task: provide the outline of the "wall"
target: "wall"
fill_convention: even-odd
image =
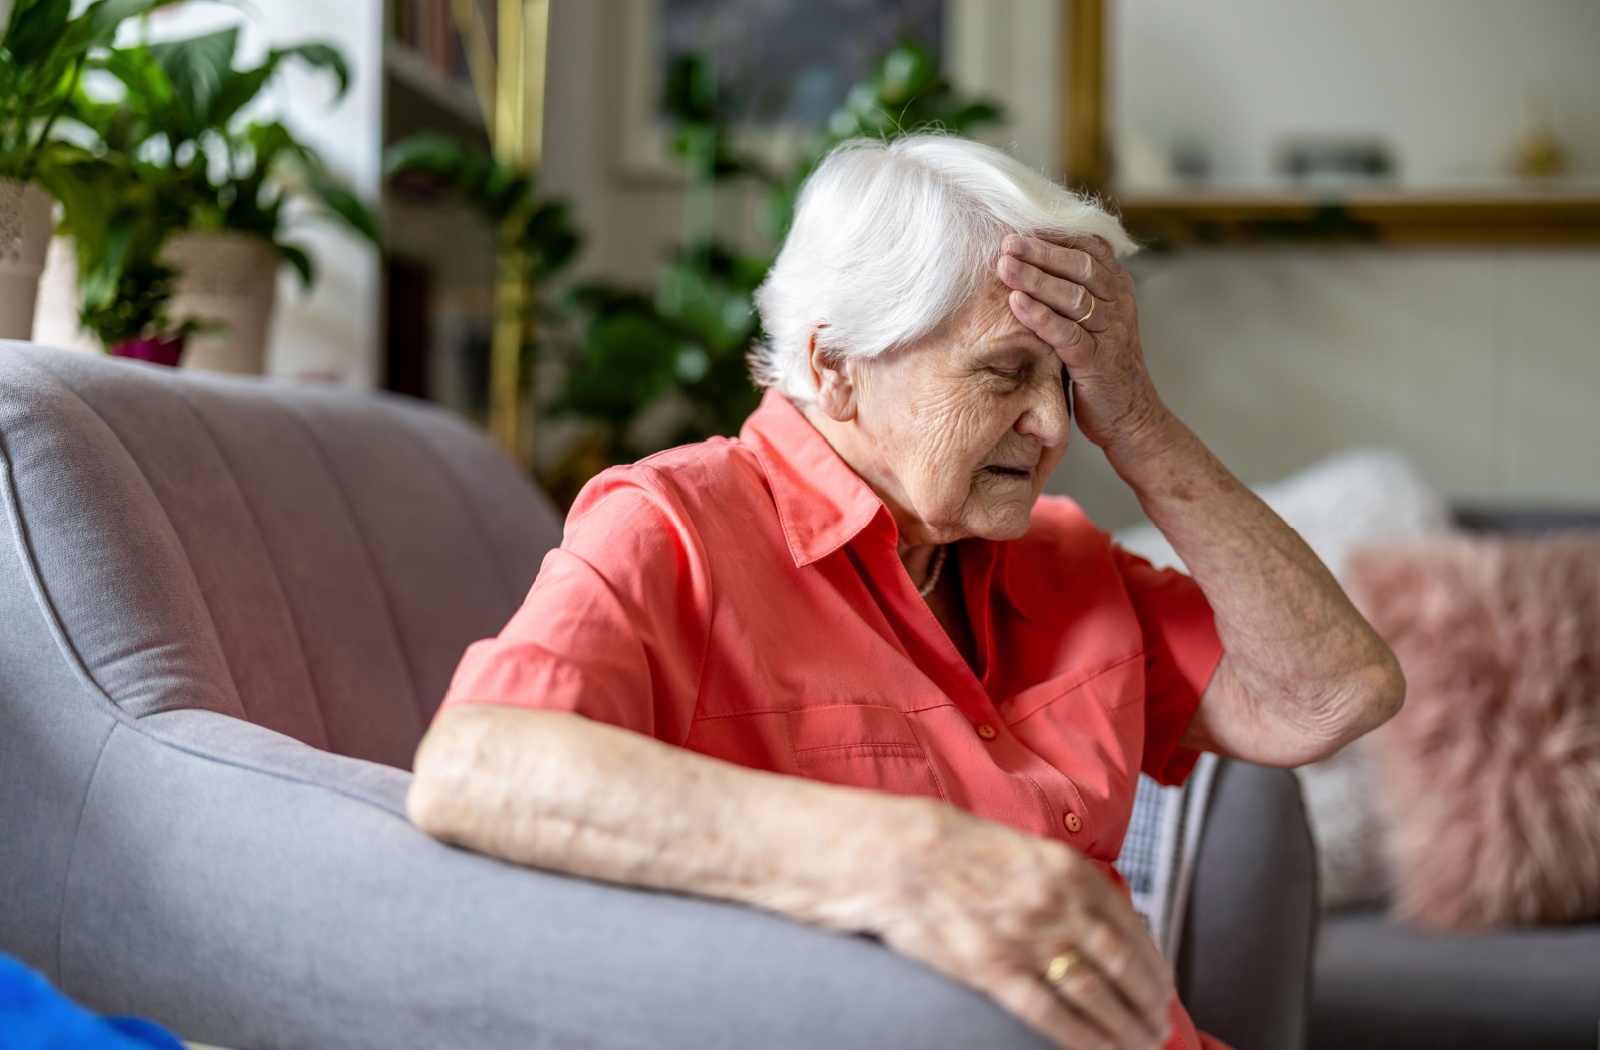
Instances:
[[[1600,503],[1600,250],[1398,250],[1332,248],[1213,251],[1135,259],[1145,351],[1163,395],[1243,478],[1270,481],[1345,447],[1379,444],[1398,445],[1449,495],[1466,500]],[[680,237],[682,192],[671,184],[630,178],[616,164],[621,0],[604,3],[557,2],[552,13],[551,79],[547,107],[546,186],[573,199],[591,236],[583,267],[648,282],[665,251]],[[1146,100],[1193,102],[1260,155],[1272,138],[1282,93],[1229,86],[1228,70],[1245,68],[1222,49],[1236,24],[1205,20],[1187,0],[1125,0],[1133,36],[1117,48],[1141,54]],[[1044,166],[1055,154],[1057,5],[1051,0],[998,0],[958,10],[954,53],[966,83],[996,94],[1015,114],[1009,135],[1024,158]],[[1303,50],[1276,58],[1292,68],[1327,37],[1332,14],[1377,33],[1394,4],[1360,6],[1230,0],[1252,19],[1273,18],[1298,35]],[[1073,494],[1108,527],[1136,519],[1138,505],[1080,435],[1051,487]],[[1589,136],[1574,159],[1600,169],[1600,134],[1591,135],[1593,62],[1580,69],[1574,57],[1600,55],[1600,40],[1582,38],[1545,57],[1560,88],[1558,117]],[[1516,6],[1505,0],[1429,0],[1420,15],[1455,30],[1467,25],[1476,68],[1492,68],[1503,47],[1493,39]],[[1416,170],[1473,174],[1458,144],[1424,148],[1427,136],[1407,131],[1405,144]],[[1588,0],[1532,0],[1531,6],[1558,16],[1566,38],[1593,32],[1599,7]],[[1502,105],[1476,141],[1497,143],[1523,110],[1520,96]],[[1183,48],[1208,56],[1209,86],[1200,91]],[[1205,108],[1222,96],[1230,105]]]
[[[1191,252],[1168,258],[1136,258],[1141,334],[1152,373],[1166,400],[1235,472],[1252,483],[1279,478],[1336,451],[1364,444],[1402,448],[1427,478],[1459,501],[1600,505],[1600,252],[1585,250],[1445,250],[1343,249]],[[1138,506],[1097,453],[1079,436],[1055,482],[1108,525],[1137,518]]]

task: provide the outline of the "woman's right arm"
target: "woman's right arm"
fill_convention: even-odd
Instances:
[[[981,991],[1066,1047],[1160,1047],[1172,991],[1166,968],[1129,904],[1092,863],[1062,844],[1016,831],[940,803],[837,786],[740,767],[570,713],[464,703],[441,713],[419,747],[407,808],[417,826],[444,841],[523,864],[578,875],[735,901],[830,929],[875,935],[893,948]],[[1052,958],[1070,949],[1092,964],[1074,967],[1058,995],[1041,976]]]

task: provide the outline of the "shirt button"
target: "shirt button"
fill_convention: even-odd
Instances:
[[[977,727],[976,731],[981,738],[987,741],[995,739],[998,735],[997,731],[992,725],[986,724],[982,724]]]
[[[1080,831],[1082,827],[1082,822],[1080,817],[1076,813],[1068,811],[1063,818],[1063,823],[1067,831],[1074,834]]]

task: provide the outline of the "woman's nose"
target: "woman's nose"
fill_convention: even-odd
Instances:
[[[1038,384],[1031,402],[1016,424],[1016,430],[1022,435],[1032,437],[1046,447],[1060,447],[1066,444],[1070,431],[1070,413],[1067,390],[1067,379],[1056,381],[1042,382]]]

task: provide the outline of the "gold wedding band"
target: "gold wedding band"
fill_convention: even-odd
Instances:
[[[1055,957],[1049,962],[1045,974],[1048,981],[1052,984],[1060,984],[1080,959],[1079,953],[1075,950],[1070,950]]]
[[[1089,310],[1085,313],[1083,317],[1079,318],[1076,323],[1081,324],[1085,323],[1092,315],[1097,304],[1097,298],[1091,292],[1090,296],[1091,304]]]

